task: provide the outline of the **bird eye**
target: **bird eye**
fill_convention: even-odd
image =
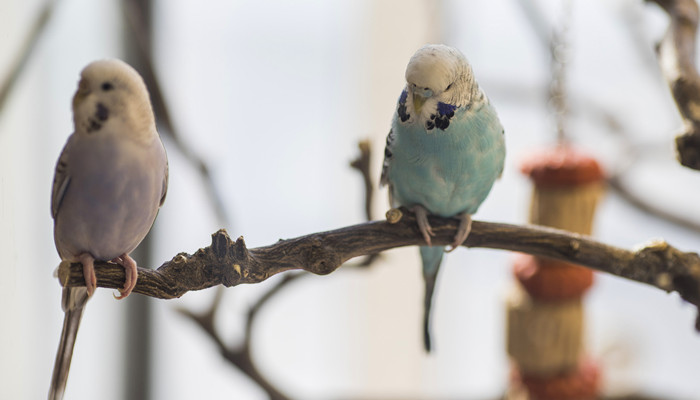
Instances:
[[[114,87],[110,82],[104,82],[103,84],[102,82],[101,89],[104,91],[109,91],[115,88]]]
[[[452,85],[453,84],[449,84],[445,90],[446,91],[450,89]]]

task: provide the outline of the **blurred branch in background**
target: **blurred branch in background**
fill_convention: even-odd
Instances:
[[[371,160],[371,148],[369,140],[363,140],[358,143],[358,148],[360,153],[355,160],[351,161],[350,166],[362,175],[365,188],[365,199],[364,204],[366,220],[369,221],[373,220],[372,209],[372,205],[374,194],[374,189],[376,184],[372,180],[370,160]]]
[[[679,160],[681,164],[694,169],[700,169],[700,85],[700,78],[695,67],[695,37],[697,29],[698,7],[695,0],[646,0],[660,5],[671,16],[671,22],[665,37],[657,47],[657,53],[661,70],[669,84],[678,109],[684,121],[686,131],[676,139]],[[617,169],[607,180],[610,188],[637,209],[660,218],[681,227],[700,232],[700,222],[691,220],[674,205],[655,204],[647,198],[637,195],[633,189],[625,183],[625,176],[639,160],[644,159],[643,148],[633,143],[633,138],[628,134],[614,115],[601,108],[599,114],[600,118],[608,127],[610,132],[615,134],[623,140],[625,165]],[[628,24],[630,29],[634,29],[635,43],[642,41],[642,35],[635,19],[630,19]],[[657,150],[663,146],[652,146],[651,151]]]
[[[361,174],[365,188],[365,214],[367,222],[375,219],[372,212],[372,206],[374,199],[375,188],[377,184],[372,179],[370,159],[371,161],[371,142],[368,140],[363,140],[358,143],[359,154],[355,160],[351,161],[350,166]],[[364,260],[356,265],[360,267],[365,267],[369,266],[379,257],[379,253],[374,253],[366,256]]]
[[[265,377],[256,367],[251,354],[252,327],[258,312],[264,304],[290,282],[306,274],[300,273],[284,275],[279,283],[260,298],[257,302],[248,312],[243,343],[238,346],[228,345],[218,333],[215,326],[215,321],[224,292],[223,288],[218,288],[215,296],[209,309],[201,313],[195,313],[184,308],[178,308],[179,312],[193,321],[214,341],[223,357],[257,384],[261,389],[265,391],[271,400],[285,400],[290,399],[269,382]]]
[[[256,367],[252,359],[250,346],[252,326],[254,320],[261,305],[266,302],[265,298],[272,296],[271,291],[267,293],[257,303],[258,307],[255,306],[249,310],[246,326],[244,343],[240,346],[231,346],[227,345],[217,332],[215,326],[215,320],[223,295],[223,290],[217,290],[216,294],[209,309],[202,313],[197,314],[183,308],[178,309],[179,312],[188,317],[198,325],[216,344],[224,358],[255,382],[262,389],[266,392],[271,400],[286,400],[290,399],[269,382]],[[282,282],[288,282],[303,274],[290,274],[283,277]]]
[[[155,363],[151,349],[154,343],[153,314],[154,303],[150,298],[136,297],[127,302],[126,320],[124,332],[126,347],[124,369],[125,392],[124,397],[133,400],[148,400],[152,389],[152,380]],[[122,14],[120,14],[122,25],[126,28],[126,16],[124,11],[128,8],[137,10],[143,23],[142,29],[139,33],[135,29],[122,29],[123,58],[137,70],[143,71],[147,69],[148,60],[142,49],[146,48],[150,49],[153,38],[153,0],[121,0]],[[155,263],[154,245],[158,232],[152,230],[133,252],[133,256],[145,263]],[[153,87],[153,83],[143,74],[146,87]]]
[[[136,40],[130,42],[138,50],[139,56],[143,61],[140,71],[150,92],[155,114],[158,120],[158,124],[164,128],[160,133],[171,137],[177,148],[196,169],[200,173],[217,219],[222,226],[230,226],[230,220],[219,191],[214,181],[209,168],[203,158],[194,153],[183,141],[173,122],[156,73],[153,61],[148,24],[148,18],[144,17],[143,9],[139,2],[127,0],[122,2],[128,26]],[[4,109],[11,92],[25,68],[28,60],[36,46],[58,2],[54,0],[49,0],[44,3],[29,31],[6,76],[0,83],[0,112]]]
[[[672,223],[678,226],[700,232],[700,223],[689,219],[681,213],[676,214],[669,208],[665,208],[661,205],[657,205],[634,193],[631,188],[624,183],[620,175],[615,174],[609,177],[607,181],[610,187],[625,200],[640,210],[644,212],[655,216]]]
[[[626,134],[623,128],[616,124],[612,119],[608,125],[611,132],[621,138],[625,151],[624,157],[619,158],[624,159],[606,179],[609,188],[631,205],[643,212],[684,228],[700,232],[700,222],[689,218],[687,214],[683,212],[683,209],[673,205],[663,204],[656,204],[647,197],[641,196],[628,184],[625,183],[625,177],[637,162],[643,159],[643,154],[645,150],[652,151],[658,150],[659,146],[653,146],[649,149],[640,146],[636,146],[632,143],[632,139]]]
[[[693,0],[646,0],[657,4],[668,13],[670,20],[669,28],[661,41],[657,46],[657,54],[662,71],[668,83],[675,101],[684,123],[683,132],[676,139],[679,163],[693,169],[700,170],[700,76],[696,70],[695,59],[696,36],[699,14],[697,2]]]
[[[653,152],[657,153],[659,148],[663,148],[656,143],[645,145],[635,144],[632,137],[616,116],[603,107],[598,107],[593,104],[588,104],[590,113],[601,121],[607,128],[609,132],[613,134],[621,140],[623,149],[612,172],[609,173],[606,179],[609,188],[632,206],[645,213],[684,228],[700,232],[700,221],[689,219],[687,214],[680,208],[672,204],[656,204],[648,198],[638,195],[629,184],[625,184],[625,177],[639,161],[645,159]]]
[[[28,60],[35,48],[55,8],[56,0],[47,0],[44,4],[38,14],[16,56],[10,67],[9,71],[0,84],[0,114],[4,109],[11,92],[25,68]]]
[[[687,159],[690,164],[695,152],[700,152],[700,127],[700,80],[695,68],[695,38],[698,10],[696,0],[646,0],[658,4],[671,15],[671,25],[666,36],[658,48],[660,62],[687,127],[692,129],[676,139],[681,163],[687,166],[683,160]],[[579,99],[578,106],[583,106],[611,132],[623,140],[624,166],[617,165],[615,170],[607,179],[608,186],[631,205],[643,212],[650,214],[681,227],[700,232],[700,222],[691,220],[672,205],[655,204],[646,198],[638,196],[625,182],[625,176],[642,157],[641,152],[626,131],[618,117],[606,109],[586,99]],[[563,61],[558,61],[558,48],[563,32],[556,32],[548,21],[539,5],[534,0],[517,0],[530,26],[542,45],[548,49],[551,55],[552,77],[549,94],[549,101],[558,104],[557,99],[565,94],[563,88],[558,90],[562,80]],[[646,49],[647,43],[638,15],[627,13],[625,21],[642,60],[648,60]],[[645,62],[646,69],[658,73],[649,63]],[[558,128],[560,139],[563,127],[560,123]],[[561,115],[557,115],[557,120],[561,119]]]
[[[216,316],[224,294],[224,288],[220,286],[216,289],[216,294],[208,310],[201,313],[195,313],[182,307],[178,311],[196,323],[216,344],[224,358],[255,382],[265,391],[272,400],[285,400],[289,398],[283,394],[262,375],[256,367],[251,355],[251,347],[254,323],[261,309],[273,298],[298,279],[310,275],[306,273],[287,273],[271,288],[252,305],[247,314],[244,333],[244,340],[240,346],[230,346],[226,344],[216,330],[215,325]],[[371,205],[373,200],[374,187],[372,183],[370,162],[371,156],[370,142],[366,139],[358,143],[360,153],[356,159],[351,162],[350,166],[358,171],[362,176],[365,187],[365,212],[368,221],[372,219]],[[378,253],[368,255],[357,267],[366,267],[372,264],[378,257]]]
[[[197,154],[183,141],[183,137],[174,124],[157,74],[153,59],[153,54],[150,44],[148,25],[148,21],[142,12],[138,1],[128,0],[123,2],[127,23],[133,34],[137,38],[135,42],[136,48],[143,63],[141,73],[151,95],[151,99],[158,125],[162,126],[161,133],[171,137],[177,148],[194,167],[200,175],[207,192],[211,205],[220,226],[230,226],[231,221],[229,217],[221,195],[208,166],[202,157]]]

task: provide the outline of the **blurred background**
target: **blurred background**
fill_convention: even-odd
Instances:
[[[117,57],[130,61],[144,40],[149,41],[154,70],[170,114],[170,126],[159,127],[171,162],[169,194],[150,235],[150,250],[134,255],[141,266],[156,267],[182,251],[191,253],[210,243],[210,234],[223,227],[234,237],[243,235],[249,248],[271,244],[277,240],[364,222],[364,188],[360,175],[349,167],[360,139],[369,138],[373,146],[372,171],[377,185],[385,137],[404,81],[404,69],[412,53],[425,43],[439,42],[458,47],[472,63],[477,79],[496,107],[505,128],[508,152],[505,171],[475,219],[512,223],[526,222],[531,185],[518,171],[519,162],[529,151],[555,143],[557,119],[548,94],[552,81],[551,54],[544,37],[554,30],[566,33],[567,134],[571,142],[597,157],[610,174],[622,171],[621,180],[634,196],[700,224],[700,176],[674,161],[673,137],[682,125],[652,50],[668,26],[667,16],[656,7],[634,0],[555,1],[551,0],[379,0],[150,1],[150,16],[143,13],[150,36],[134,36],[123,9],[134,3],[115,0],[0,1],[0,83],[15,79],[0,108],[0,398],[37,400],[47,394],[63,316],[60,306],[61,287],[51,273],[60,261],[53,244],[49,202],[55,162],[72,128],[71,101],[81,69],[96,58]],[[510,367],[505,348],[505,294],[513,283],[510,253],[485,249],[459,250],[445,257],[434,305],[433,329],[434,353],[426,356],[421,346],[422,281],[416,248],[390,250],[369,268],[342,268],[329,276],[297,278],[265,303],[251,330],[250,353],[261,374],[280,391],[296,399],[494,399],[506,390]],[[209,308],[217,289],[188,293],[178,300],[150,300],[137,295],[115,302],[109,290],[101,289],[90,302],[82,322],[66,394],[69,399],[266,399],[266,392],[224,359],[214,341],[177,309],[201,312]],[[605,394],[643,393],[666,399],[700,399],[700,338],[693,329],[695,311],[674,294],[601,274],[586,298],[586,343],[589,355],[601,365]],[[601,202],[593,232],[600,241],[627,248],[661,237],[683,251],[700,251],[700,233],[637,209],[613,190]],[[247,311],[283,277],[276,276],[261,284],[225,289],[215,323],[221,338],[233,347],[243,344]],[[7,79],[43,11],[46,21],[17,77]],[[205,161],[223,208],[216,211],[193,154]],[[385,189],[377,192],[373,209],[378,217],[388,208]]]

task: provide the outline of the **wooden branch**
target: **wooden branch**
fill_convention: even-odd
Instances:
[[[209,288],[220,284],[229,287],[246,283],[257,283],[283,271],[299,269],[320,275],[330,274],[351,258],[405,246],[414,246],[423,244],[414,215],[402,208],[403,217],[393,224],[386,221],[376,221],[279,241],[273,245],[249,249],[241,236],[234,242],[223,229],[213,234],[211,245],[200,249],[192,255],[182,252],[155,270],[139,268],[139,277],[134,292],[162,299],[177,298],[189,291]],[[481,247],[521,252],[563,260],[657,287],[666,291],[676,291],[688,302],[700,307],[700,257],[695,253],[684,253],[661,241],[653,242],[634,251],[613,247],[584,236],[550,228],[534,226],[522,226],[474,221],[472,231],[465,243],[465,247]],[[106,262],[95,262],[98,287],[120,288],[124,281],[124,271],[121,266]],[[448,245],[454,236],[458,223],[457,219],[430,217],[430,222],[436,235],[432,242],[436,245]],[[58,277],[63,286],[84,286],[81,264],[64,262],[59,266]],[[696,321],[696,328],[700,330],[700,321]]]
[[[667,12],[670,18],[670,24],[666,34],[657,47],[657,54],[662,71],[670,87],[673,96],[684,123],[684,130],[676,139],[679,163],[687,167],[700,170],[700,76],[697,71],[695,63],[695,56],[696,36],[699,14],[698,6],[695,0],[647,0],[658,5]]]

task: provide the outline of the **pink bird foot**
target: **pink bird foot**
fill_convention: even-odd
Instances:
[[[415,213],[419,229],[423,236],[428,246],[431,246],[431,236],[435,236],[429,223],[427,218],[428,212],[423,206],[417,205],[410,209]]]
[[[120,296],[115,296],[116,299],[123,299],[129,296],[132,291],[136,285],[138,277],[138,273],[137,266],[136,262],[127,254],[122,254],[122,255],[112,260],[114,262],[119,264],[123,266],[125,271],[125,281],[123,289],[118,289],[120,293]]]
[[[94,267],[94,258],[88,253],[82,253],[78,258],[83,266],[83,275],[85,280],[88,296],[92,296],[96,289],[97,285],[97,281],[95,272]]]
[[[450,246],[451,248],[445,250],[446,252],[450,252],[454,250],[465,242],[469,235],[471,231],[472,223],[471,215],[464,213],[458,215],[460,221],[457,233],[452,244]]]

